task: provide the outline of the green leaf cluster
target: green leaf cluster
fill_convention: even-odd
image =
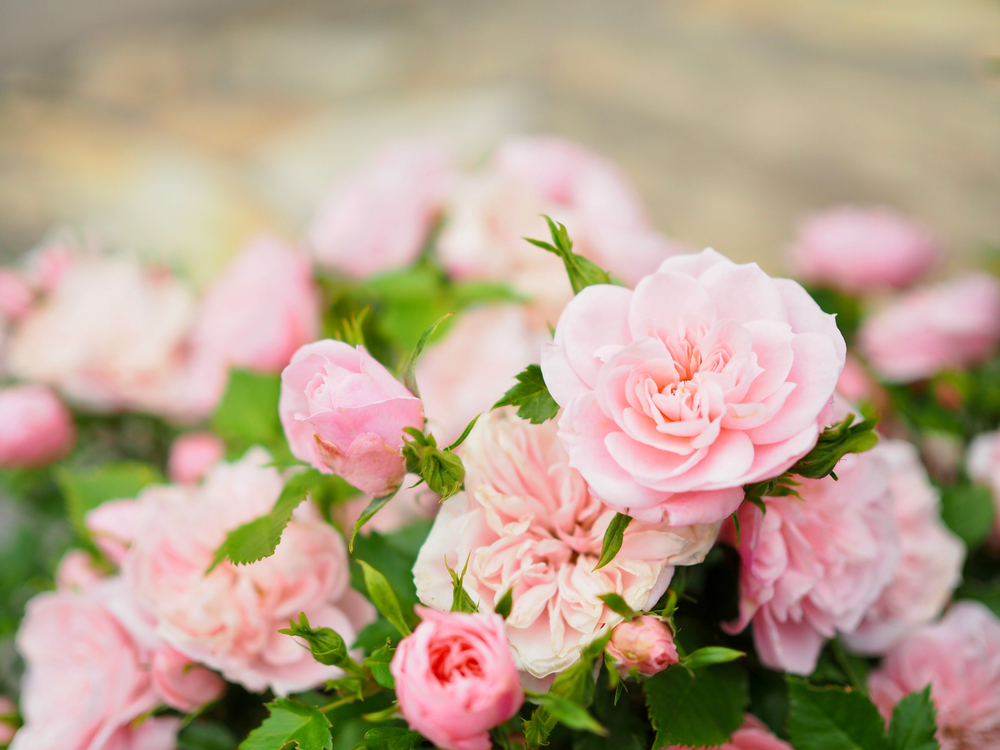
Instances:
[[[458,492],[464,483],[465,470],[461,460],[450,448],[439,449],[432,434],[425,434],[414,428],[404,428],[411,439],[405,440],[402,449],[402,454],[406,462],[406,472],[419,475],[431,490],[441,495],[443,500]]]
[[[240,750],[279,750],[288,746],[302,750],[332,750],[331,722],[319,708],[305,705],[288,698],[280,698],[266,705],[270,714],[259,727],[253,730],[240,746]]]
[[[573,244],[564,225],[553,221],[550,217],[544,216],[549,227],[552,243],[540,240],[524,238],[530,243],[560,257],[563,261],[567,271],[574,294],[578,293],[588,286],[599,284],[610,284],[611,280],[609,274],[598,266],[582,256],[575,254],[572,250]]]
[[[517,416],[534,424],[539,424],[555,417],[558,411],[559,407],[549,392],[543,378],[540,365],[531,364],[516,376],[518,383],[510,388],[500,400],[496,402],[492,408],[499,408],[505,406],[517,406]]]

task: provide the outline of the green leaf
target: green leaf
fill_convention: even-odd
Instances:
[[[446,567],[453,581],[453,600],[450,612],[474,613],[479,611],[479,607],[477,603],[473,601],[469,593],[465,590],[463,585],[464,579],[468,567],[469,557],[466,562],[461,574],[456,573],[446,562]]]
[[[787,677],[790,698],[789,731],[792,743],[797,750],[892,750],[884,734],[884,722],[874,704],[863,694],[835,687],[814,688],[799,678]]]
[[[405,637],[412,632],[405,620],[397,598],[384,575],[363,560],[358,561],[363,571],[365,583],[372,601],[381,614]]]
[[[601,284],[610,284],[611,280],[607,272],[585,258],[572,252],[573,244],[564,225],[553,221],[550,217],[544,216],[550,230],[552,243],[526,238],[529,243],[553,253],[562,259],[566,268],[575,295],[583,289],[590,285]]]
[[[282,440],[282,430],[278,413],[278,404],[280,393],[280,375],[266,374],[233,368],[230,372],[226,390],[211,419],[212,430],[227,442],[239,449],[240,454],[247,447],[254,444],[271,445]]]
[[[625,531],[632,519],[630,517],[620,513],[616,513],[605,532],[603,539],[601,555],[597,564],[594,569],[595,570],[602,568],[612,561],[619,551],[623,543],[623,536]]]
[[[415,369],[417,361],[425,346],[428,340],[442,323],[454,314],[450,312],[440,318],[425,329],[413,350],[404,362],[402,368],[403,378],[403,382],[406,388],[415,396],[419,398],[419,391],[415,377]]]
[[[586,731],[603,736],[607,736],[607,730],[593,718],[585,708],[562,696],[552,692],[546,693],[529,693],[529,700],[537,705],[544,707],[552,718],[572,729]]]
[[[290,744],[300,750],[332,750],[331,723],[323,713],[316,708],[304,705],[286,698],[280,698],[266,705],[271,715],[258,727],[252,731],[240,746],[240,750],[279,750]]]
[[[312,654],[315,660],[325,665],[330,665],[347,668],[354,664],[348,652],[347,646],[342,637],[335,631],[327,627],[323,627],[315,629],[311,627],[306,615],[303,611],[299,617],[299,623],[291,619],[289,628],[278,630],[279,633],[295,637],[300,637],[307,641]]]
[[[936,750],[940,747],[935,736],[937,731],[936,720],[936,709],[930,695],[930,685],[924,689],[906,696],[895,706],[889,730],[889,744],[893,750]]]
[[[694,670],[702,668],[710,665],[730,662],[745,656],[745,653],[737,650],[721,647],[710,646],[701,648],[689,654],[680,661],[681,666]]]
[[[197,720],[181,729],[177,739],[177,750],[236,750],[238,743],[237,738],[231,730],[221,723]]]
[[[513,589],[509,588],[501,598],[497,602],[495,606],[494,611],[506,620],[509,616],[512,609],[513,601]]]
[[[439,449],[432,434],[424,434],[415,428],[403,428],[411,439],[405,439],[401,451],[406,463],[406,472],[419,475],[431,490],[441,495],[442,499],[446,499],[460,490],[465,479],[465,470],[461,459],[449,449]]]
[[[305,499],[313,484],[322,480],[322,475],[314,469],[307,469],[291,476],[288,480],[270,512],[229,532],[224,542],[217,548],[212,564],[206,573],[210,572],[223,560],[228,558],[233,563],[242,565],[255,562],[273,554],[289,521],[294,510]]]
[[[992,529],[996,508],[990,489],[981,485],[960,484],[944,488],[941,501],[941,516],[947,526],[964,541],[969,549],[974,549],[984,541]]]
[[[475,416],[467,425],[461,434],[453,443],[448,446],[445,450],[452,451],[461,445],[468,436],[482,414],[480,413]]]
[[[377,497],[373,497],[362,513],[359,517],[354,526],[349,542],[349,552],[354,553],[355,538],[362,527],[383,507],[398,493],[399,486],[389,494]]]
[[[820,434],[816,446],[805,456],[793,465],[789,472],[800,476],[816,479],[826,477],[832,473],[840,459],[848,453],[861,453],[873,448],[879,439],[874,430],[878,421],[875,417],[864,420],[857,424],[853,424],[854,414],[849,414],[844,420],[827,428]]]
[[[364,666],[370,670],[374,679],[382,688],[395,689],[394,679],[390,671],[389,667],[396,650],[392,647],[391,642],[387,642],[386,644],[372,652],[364,661]]]
[[[656,734],[654,747],[673,745],[708,747],[721,744],[729,740],[732,734],[743,722],[745,707],[748,701],[747,677],[744,671],[734,664],[721,664],[702,669],[694,676],[682,667],[673,666],[645,681],[643,685],[649,716]]]
[[[419,733],[400,727],[376,727],[367,731],[364,736],[363,746],[369,750],[413,750],[423,743],[424,739]]]
[[[627,603],[620,595],[613,593],[609,593],[599,597],[611,610],[620,615],[627,621],[631,621],[638,615]]]
[[[63,468],[57,470],[56,479],[66,501],[68,515],[77,533],[84,539],[90,539],[90,533],[85,524],[86,514],[108,500],[134,498],[147,485],[166,481],[153,467],[141,463],[125,462],[105,464],[93,469],[72,470]]]
[[[533,424],[540,424],[555,417],[560,407],[550,394],[546,385],[539,365],[531,364],[515,377],[519,382],[509,389],[499,401],[494,404],[494,409],[506,406],[518,406],[517,414],[520,418],[528,420]]]

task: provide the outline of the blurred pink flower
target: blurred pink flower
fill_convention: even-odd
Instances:
[[[57,567],[55,577],[57,588],[61,590],[68,590],[85,591],[106,578],[107,573],[96,564],[91,554],[81,549],[71,549],[64,554]]]
[[[365,493],[382,496],[398,487],[405,473],[405,463],[400,452],[406,427],[423,428],[424,421],[421,402],[361,346],[353,347],[343,342],[326,339],[299,348],[283,372],[279,413],[292,454],[324,473],[335,473]]]
[[[483,414],[463,446],[462,458],[466,469],[465,491],[444,501],[413,569],[417,592],[421,602],[444,612],[450,609],[454,592],[446,564],[459,571],[467,564],[464,587],[484,611],[491,611],[506,591],[513,589],[513,607],[507,621],[507,632],[518,668],[539,679],[568,667],[580,658],[580,648],[599,637],[622,620],[597,597],[616,592],[634,609],[647,609],[666,591],[675,566],[700,563],[715,539],[717,525],[678,527],[632,522],[626,529],[622,548],[612,562],[595,572],[605,530],[615,514],[591,495],[581,475],[571,467],[552,420],[537,426],[516,417],[510,407]]]
[[[34,298],[34,293],[21,274],[9,269],[0,268],[0,323],[4,320],[11,321],[21,318],[28,310]]]
[[[640,674],[649,676],[660,672],[679,661],[678,654],[670,627],[658,617],[643,615],[629,622],[621,622],[614,628],[606,649],[617,663],[619,671],[623,677],[627,675],[630,669],[635,668]]]
[[[47,465],[63,457],[72,449],[76,436],[76,432],[72,416],[67,408],[49,388],[39,385],[26,384],[0,389],[0,468],[27,468]]]
[[[488,731],[514,716],[524,702],[524,695],[505,635],[505,623],[499,615],[492,613],[443,613],[418,606],[422,621],[412,633],[400,642],[390,666],[395,681],[400,710],[409,725],[444,750],[488,750],[493,746]]]
[[[716,750],[792,750],[792,746],[772,734],[763,723],[748,713],[743,724],[733,735],[730,741],[717,746]],[[691,750],[675,746],[668,746],[661,750]],[[701,750],[709,750],[705,748]]]
[[[845,360],[845,364],[837,382],[836,391],[850,402],[856,404],[871,400],[878,385],[862,363],[853,354],[848,353]]]
[[[856,653],[875,655],[883,653],[900,638],[917,627],[936,618],[948,603],[954,588],[959,584],[966,546],[941,522],[939,493],[931,483],[923,466],[916,446],[903,440],[883,440],[871,451],[887,463],[889,470],[889,482],[902,552],[902,557],[891,582],[867,613],[857,629],[844,635],[845,644]]]
[[[940,622],[925,625],[901,641],[889,652],[879,668],[869,675],[868,684],[871,698],[888,722],[895,706],[903,697],[930,685],[932,698],[937,710],[937,738],[943,750],[998,750],[1000,746],[1000,620],[981,603],[964,601],[954,605]]]
[[[112,563],[119,565],[126,554],[135,536],[139,515],[139,505],[132,499],[108,500],[86,514],[85,523],[101,553]]]
[[[309,241],[318,265],[353,279],[358,279],[409,265],[419,256],[455,178],[455,167],[445,150],[434,142],[404,141],[388,146],[372,161],[332,190],[323,200],[309,230]]]
[[[1000,547],[1000,431],[993,431],[977,435],[969,445],[966,461],[967,472],[972,479],[987,485],[991,490],[993,496],[995,507],[994,523],[990,541],[993,546]]]
[[[877,375],[890,382],[909,382],[927,378],[946,368],[968,366],[992,356],[1000,339],[1000,284],[994,276],[980,272],[961,275],[947,282],[910,291],[865,321],[859,333],[859,347]]]
[[[16,718],[17,712],[16,707],[12,701],[6,697],[0,696],[0,745],[4,745],[9,744],[15,733],[15,728],[13,723],[6,721],[8,717],[12,719]]]
[[[910,285],[930,269],[940,255],[940,245],[929,231],[906,217],[886,208],[843,206],[809,215],[799,223],[796,239],[791,251],[791,258],[795,274],[805,281],[832,286],[850,291],[862,291],[882,287],[902,288]]]
[[[778,476],[812,448],[831,414],[831,401],[847,348],[832,315],[825,315],[800,285],[790,280],[769,278],[756,264],[738,265],[710,249],[701,253],[671,257],[632,291],[612,285],[589,286],[574,298],[560,318],[553,343],[542,347],[542,372],[551,395],[563,407],[559,433],[576,468],[607,507],[642,520],[680,525],[719,522],[736,510],[743,498],[742,485]]]
[[[168,461],[168,473],[172,482],[185,483],[197,483],[225,454],[225,444],[218,436],[207,432],[185,433],[175,439],[171,446]]]
[[[803,675],[812,673],[825,640],[839,632],[852,633],[892,580],[901,556],[888,468],[885,460],[872,451],[843,457],[836,470],[839,479],[805,480],[796,488],[802,497],[765,497],[766,514],[747,501],[738,509],[739,542],[730,521],[726,525],[726,539],[737,546],[742,562],[740,570],[740,618],[724,628],[729,632],[741,632],[752,620],[754,642],[761,661],[771,668]]]

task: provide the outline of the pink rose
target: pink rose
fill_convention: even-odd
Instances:
[[[292,453],[322,472],[337,474],[364,492],[374,495],[386,495],[398,486],[405,472],[405,463],[400,451],[406,426],[422,429],[424,420],[420,400],[413,395],[361,346],[355,348],[343,342],[326,339],[307,345],[297,351],[283,372],[279,413]]]
[[[838,482],[831,477],[820,480],[803,480],[797,489],[802,497],[765,497],[766,514],[749,502],[739,508],[740,598],[740,619],[724,629],[737,633],[752,621],[755,647],[762,662],[772,668],[806,676],[813,671],[825,640],[839,632],[852,633],[892,580],[901,556],[888,468],[883,457],[871,452],[845,456],[837,466]],[[731,523],[727,525],[727,541],[736,542]]]
[[[0,389],[0,468],[19,468],[44,466],[53,462],[67,454],[74,445],[76,433],[72,416],[65,406],[48,387],[27,384]]]
[[[401,641],[390,665],[400,709],[409,725],[444,750],[489,750],[492,746],[488,732],[516,714],[524,700],[524,695],[505,635],[504,620],[494,613],[443,613],[418,606],[417,611],[422,620],[413,633]]]
[[[961,540],[945,527],[940,518],[940,503],[938,491],[931,484],[914,445],[903,440],[882,440],[872,452],[885,460],[889,469],[889,480],[902,552],[902,557],[891,582],[867,613],[855,632],[845,634],[844,639],[848,647],[855,652],[872,655],[881,654],[902,636],[919,626],[936,618],[949,601],[953,589],[959,584],[965,555],[965,547]]]
[[[119,566],[134,538],[139,518],[139,507],[132,499],[106,501],[86,514],[85,522],[97,546],[105,557],[113,563]]]
[[[880,668],[870,674],[868,683],[871,698],[888,722],[896,702],[912,692],[923,690],[929,683],[933,701],[937,710],[937,738],[944,750],[997,750],[1000,746],[1000,621],[981,603],[964,601],[954,605],[940,622],[925,625],[896,645],[887,655]]]
[[[881,287],[903,288],[910,285],[926,272],[940,256],[940,247],[933,235],[923,227],[889,209],[878,207],[864,208],[844,206],[808,216],[799,223],[797,237],[791,251],[791,258],[796,275],[807,281],[854,291],[861,291]]]
[[[277,469],[264,466],[272,459],[263,449],[252,449],[238,463],[219,463],[200,485],[151,486],[137,498],[132,544],[121,563],[122,571],[140,605],[155,623],[158,636],[187,657],[218,670],[228,679],[256,692],[270,687],[277,694],[306,690],[342,674],[340,669],[320,664],[294,640],[277,632],[304,611],[314,625],[332,627],[351,644],[361,627],[374,618],[374,611],[361,596],[350,589],[347,555],[341,535],[320,519],[311,505],[299,506],[273,555],[245,567],[223,562],[206,575],[217,549],[229,531],[270,511],[285,483]]]
[[[748,713],[743,724],[733,735],[729,741],[718,746],[716,750],[792,750],[792,746],[772,734],[763,723]],[[661,750],[691,750],[675,746],[668,746]]]
[[[859,347],[876,373],[883,379],[892,382],[911,382],[929,377],[949,367],[964,367],[987,358],[993,353],[1000,338],[1000,283],[991,275],[984,273],[967,273],[944,283],[910,291],[865,321],[859,333]]]
[[[212,286],[202,303],[192,336],[193,347],[218,360],[225,369],[235,366],[266,372],[281,372],[298,348],[316,339],[319,331],[319,300],[308,257],[278,239],[261,235],[248,243]]]
[[[448,154],[436,142],[404,141],[387,147],[369,164],[340,184],[323,200],[309,230],[309,240],[319,266],[354,279],[362,278],[408,265],[417,259],[429,235],[455,177],[455,168]]]
[[[213,433],[203,432],[195,432],[179,436],[171,445],[168,461],[168,472],[172,481],[180,483],[196,483],[207,473],[209,469],[225,456],[225,443]]]
[[[778,476],[813,447],[831,412],[828,407],[845,360],[846,346],[832,315],[825,315],[800,285],[788,279],[771,279],[755,264],[737,265],[710,249],[698,254],[671,257],[632,291],[607,284],[587,287],[571,301],[560,318],[553,343],[542,348],[542,370],[548,390],[564,410],[558,426],[573,467],[579,470],[594,492],[609,508],[649,522],[667,521],[675,525],[717,522],[734,512],[743,498],[742,485]]]
[[[171,647],[161,647],[153,651],[150,663],[150,674],[154,685],[165,703],[181,712],[190,712],[219,698],[225,689],[225,685],[218,675],[206,669],[195,666],[192,660]]]
[[[472,418],[489,409],[516,383],[515,376],[528,365],[539,363],[541,346],[550,336],[532,331],[528,313],[524,308],[516,306],[499,306],[467,310],[462,314],[442,342],[426,349],[417,363],[416,376],[430,428],[440,444],[446,445],[457,439]]]
[[[966,461],[967,472],[973,480],[987,485],[991,490],[996,508],[993,528],[990,541],[993,546],[1000,547],[1000,431],[979,434],[969,445]]]
[[[64,554],[57,567],[55,577],[57,588],[61,590],[71,590],[84,591],[94,586],[106,577],[107,571],[101,569],[89,552],[79,549],[71,549]]]
[[[11,270],[0,268],[0,321],[6,320],[11,321],[21,318],[28,310],[34,298],[34,292],[24,279],[21,274]]]
[[[507,621],[507,633],[518,668],[539,679],[565,669],[580,659],[580,650],[623,620],[598,598],[605,593],[618,593],[634,610],[651,608],[668,587],[675,566],[700,563],[716,538],[717,525],[679,527],[632,522],[625,531],[623,546],[612,562],[596,571],[604,533],[615,514],[592,495],[580,474],[572,468],[552,421],[535,426],[514,416],[513,410],[505,407],[482,415],[462,447],[466,491],[444,501],[413,569],[418,597],[424,604],[445,612],[452,606],[453,588],[446,564],[459,571],[469,562],[463,585],[483,611],[491,611],[508,590],[513,590],[513,606]]]
[[[619,671],[624,678],[633,667],[642,675],[652,675],[660,672],[679,661],[678,654],[670,627],[657,617],[644,615],[629,622],[621,622],[614,628],[606,650],[617,661]]]

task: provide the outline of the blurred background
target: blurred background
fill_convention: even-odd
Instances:
[[[782,253],[800,213],[843,201],[889,204],[924,221],[944,238],[956,267],[1000,241],[1000,4],[995,0],[615,0],[0,0],[0,262],[33,247],[57,226],[83,226],[118,245],[170,263],[204,284],[253,231],[266,227],[298,239],[324,190],[393,136],[433,133],[449,141],[467,164],[476,165],[505,133],[552,132],[577,139],[617,160],[636,182],[656,226],[693,245],[712,245],[738,261],[756,260],[773,272],[783,270]]]

